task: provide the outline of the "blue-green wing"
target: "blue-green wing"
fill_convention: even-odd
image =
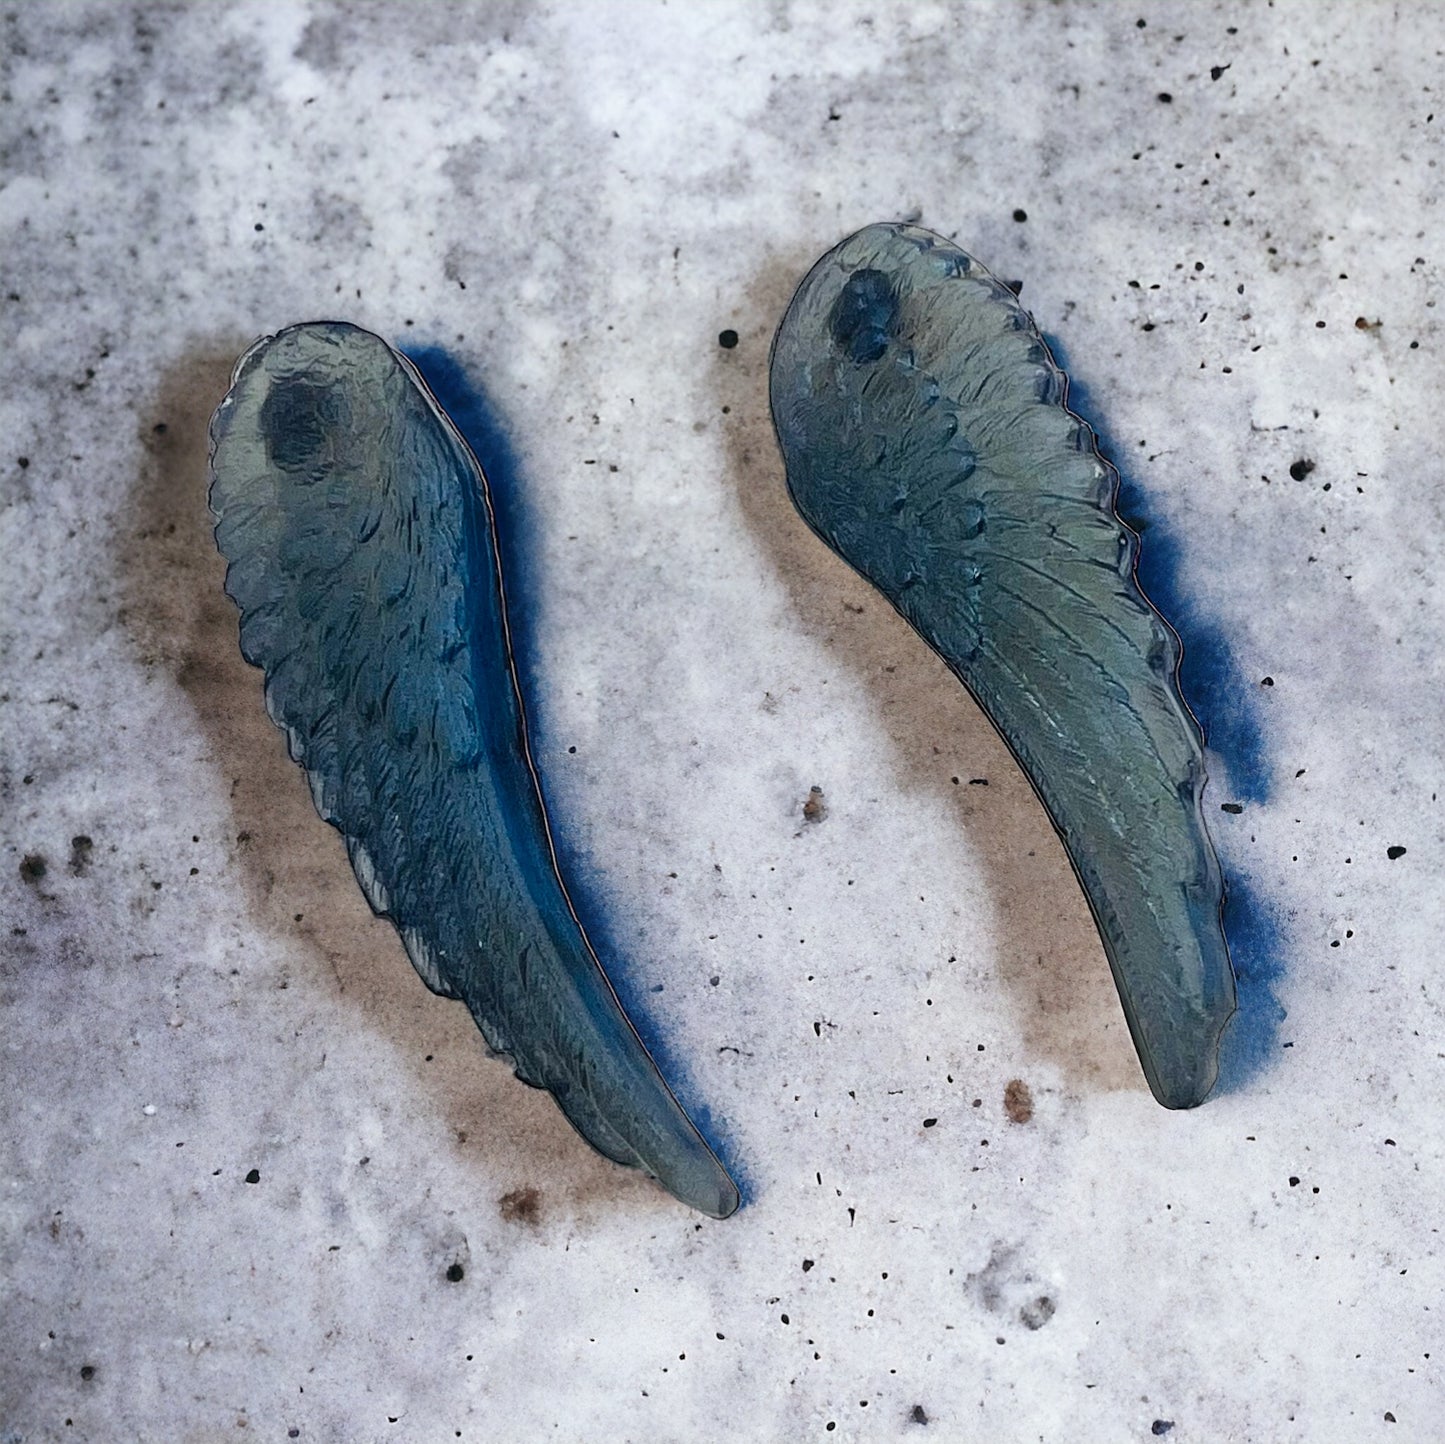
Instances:
[[[508,631],[489,492],[478,463],[407,362],[377,337],[346,324],[319,323],[292,327],[249,350],[213,423],[212,502],[218,543],[229,563],[226,588],[241,610],[241,645],[246,658],[264,670],[267,707],[307,772],[318,811],[343,834],[359,883],[375,911],[393,920],[419,973],[435,992],[465,1001],[489,1046],[511,1059],[521,1080],[551,1091],[576,1129],[605,1156],[649,1171],[682,1201],[719,1218],[737,1208],[737,1190],[668,1089],[623,1011],[581,927],[561,881],[531,755]]]
[[[844,241],[820,260],[799,287],[774,341],[770,400],[792,495],[807,523],[891,600],[970,689],[1021,764],[1055,824],[1092,908],[1148,1083],[1165,1106],[1188,1107],[1202,1102],[1216,1079],[1219,1037],[1235,1006],[1234,980],[1220,921],[1223,883],[1200,807],[1205,777],[1200,733],[1178,690],[1179,640],[1142,594],[1134,575],[1137,539],[1115,514],[1116,474],[1098,455],[1090,429],[1065,407],[1066,381],[1030,318],[1010,291],[959,249],[923,229],[875,224]]]

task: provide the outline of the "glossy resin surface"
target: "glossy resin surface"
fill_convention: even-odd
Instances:
[[[883,592],[970,689],[1023,767],[1060,835],[1093,911],[1145,1075],[1159,1102],[1178,1109],[1202,1103],[1216,1079],[1219,1038],[1235,1006],[1234,980],[1221,924],[1222,876],[1200,810],[1205,777],[1200,732],[1178,691],[1179,642],[1135,581],[1137,538],[1115,515],[1116,475],[1098,454],[1090,428],[1066,408],[1066,379],[1016,295],[959,248],[917,226],[878,224],[856,233],[822,257],[799,288],[774,339],[770,401],[792,497],[812,529]]]
[[[509,635],[488,485],[471,452],[406,360],[371,333],[337,322],[291,327],[249,350],[214,421],[212,506],[218,543],[229,561],[226,588],[241,610],[241,650],[266,673],[266,705],[307,772],[317,810],[344,835],[356,875],[373,909],[393,920],[419,973],[433,991],[465,1002],[490,1047],[511,1059],[522,1081],[551,1091],[576,1129],[605,1156],[650,1172],[683,1202],[719,1218],[737,1209],[737,1189],[668,1089],[608,983],[562,884],[531,753]]]

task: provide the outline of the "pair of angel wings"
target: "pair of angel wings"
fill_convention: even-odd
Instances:
[[[581,1135],[608,1158],[646,1170],[682,1202],[719,1219],[738,1208],[738,1189],[667,1087],[612,990],[565,890],[528,741],[487,481],[480,465],[410,363],[377,337],[341,322],[292,326],[248,351],[212,424],[212,505],[246,658],[265,671],[267,707],[308,776],[318,812],[340,831],[369,904],[394,922],[419,973],[433,992],[465,1002],[491,1049],[509,1057],[523,1082],[550,1090]],[[773,343],[771,401],[792,495],[808,524],[882,590],[963,680],[1007,741],[1047,807],[1092,905],[1150,1087],[1171,1108],[1200,1103],[1213,1082],[1219,1034],[1233,1007],[1233,981],[1219,921],[1221,878],[1200,815],[1201,741],[1177,689],[1178,642],[1134,582],[1135,540],[1113,512],[1115,481],[1085,425],[1065,409],[1065,380],[1015,297],[960,251],[915,228],[875,225],[831,250],[802,282]]]

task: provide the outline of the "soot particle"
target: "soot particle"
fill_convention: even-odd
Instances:
[[[504,1220],[535,1225],[540,1221],[542,1201],[541,1192],[536,1188],[529,1185],[504,1193],[499,1200],[499,1212]]]
[[[1031,1090],[1025,1080],[1014,1078],[1007,1083],[1004,1092],[1004,1106],[1005,1114],[1011,1122],[1018,1124],[1026,1124],[1032,1119],[1034,1112],[1034,1102]]]

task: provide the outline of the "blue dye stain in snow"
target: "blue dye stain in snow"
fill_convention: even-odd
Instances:
[[[1129,453],[1092,419],[1097,414],[1087,388],[1070,374],[1067,405],[1094,429],[1100,451],[1115,466],[1119,479],[1117,512],[1140,537],[1137,577],[1146,595],[1177,632],[1184,647],[1179,677],[1183,697],[1203,729],[1208,746],[1226,765],[1233,799],[1247,805],[1267,802],[1271,789],[1270,770],[1259,713],[1258,682],[1246,678],[1220,625],[1187,591],[1181,581],[1182,542],[1151,514],[1147,492],[1118,462]],[[1237,1010],[1222,1039],[1217,1094],[1239,1091],[1268,1065],[1279,1049],[1279,1028],[1286,1015],[1272,988],[1284,972],[1280,962],[1282,939],[1278,918],[1249,878],[1226,866],[1223,923],[1237,982]],[[1063,346],[1051,335],[1045,341],[1061,369],[1070,371]],[[1206,809],[1217,803],[1217,783],[1205,792]]]
[[[553,744],[540,665],[536,621],[539,612],[538,527],[528,498],[524,475],[497,406],[463,364],[442,346],[400,346],[471,449],[486,476],[494,513],[509,627],[534,752],[562,750]],[[751,1195],[750,1179],[707,1106],[695,1094],[687,1068],[655,1027],[646,1004],[647,990],[626,964],[628,954],[611,923],[605,875],[548,798],[548,820],[569,897],[624,1008],[679,1101],[737,1184],[745,1207]],[[690,960],[676,959],[679,975]]]
[[[1277,913],[1255,888],[1252,878],[1231,870],[1227,872],[1223,923],[1236,976],[1237,1010],[1221,1039],[1219,1076],[1215,1092],[1222,1094],[1243,1091],[1252,1079],[1267,1069],[1280,1050],[1279,1031],[1286,1014],[1273,989],[1285,972],[1281,962],[1283,942]]]
[[[1152,515],[1146,490],[1119,463],[1129,453],[1093,418],[1097,414],[1086,386],[1069,376],[1068,408],[1091,425],[1102,452],[1114,465],[1119,478],[1117,513],[1140,537],[1137,576],[1142,589],[1179,636],[1184,648],[1179,677],[1182,694],[1203,730],[1208,747],[1226,762],[1234,797],[1250,804],[1268,801],[1271,780],[1258,710],[1257,683],[1246,679],[1222,628],[1181,584],[1181,559],[1184,549],[1178,537]],[[1051,335],[1046,341],[1060,368],[1070,371],[1063,348]]]

